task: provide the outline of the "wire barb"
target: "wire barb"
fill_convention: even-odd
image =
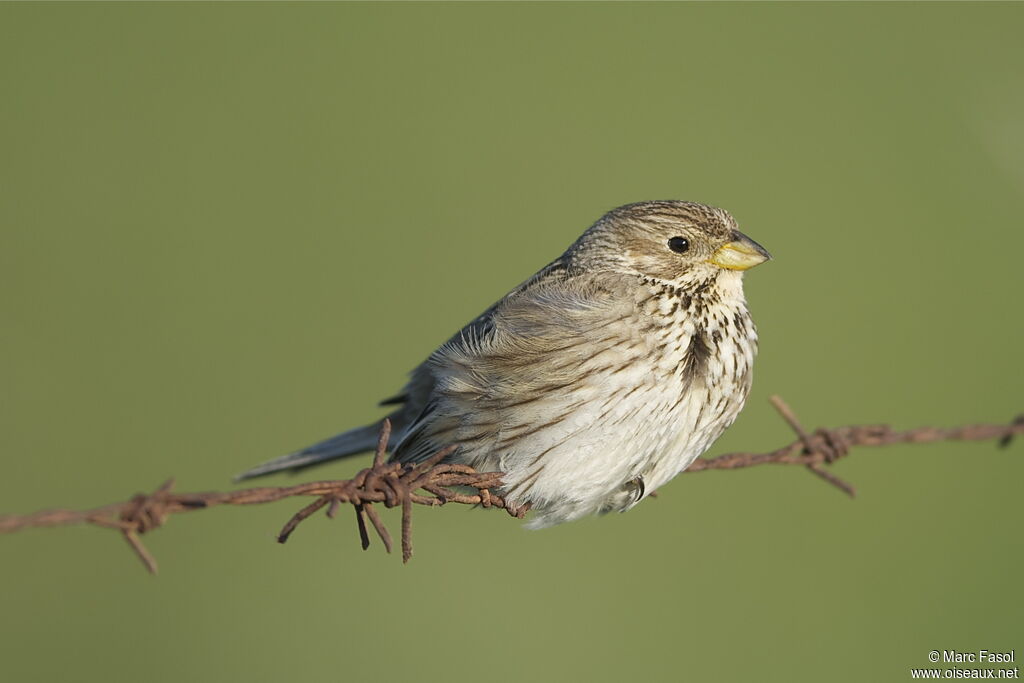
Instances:
[[[456,449],[449,446],[416,465],[385,461],[391,430],[390,422],[384,419],[371,466],[360,471],[350,480],[315,481],[292,486],[251,488],[227,492],[173,493],[174,480],[167,480],[151,494],[138,494],[127,501],[82,511],[56,509],[25,515],[0,517],[0,533],[10,533],[27,528],[85,523],[118,530],[150,573],[157,573],[157,563],[139,537],[163,525],[170,515],[225,505],[248,505],[272,502],[293,497],[315,498],[293,515],[278,534],[278,541],[283,544],[301,523],[326,506],[327,517],[333,518],[343,503],[354,507],[361,545],[365,550],[370,544],[367,519],[388,553],[392,551],[393,541],[374,504],[401,508],[401,543],[403,563],[412,558],[412,510],[414,505],[437,506],[453,503],[505,509],[511,517],[524,518],[531,506],[508,503],[501,495],[501,472],[478,472],[466,465],[444,462]],[[798,437],[794,442],[767,453],[732,453],[696,460],[685,472],[736,469],[766,464],[803,466],[822,479],[853,497],[856,490],[825,467],[846,456],[852,447],[876,447],[904,443],[996,440],[1002,448],[1009,445],[1014,436],[1024,433],[1024,414],[1005,424],[977,424],[945,429],[926,427],[898,432],[886,425],[859,425],[806,431],[790,407],[777,395],[769,400]]]
[[[1001,448],[1007,448],[1011,443],[1015,435],[1021,431],[1020,427],[1024,426],[1024,414],[1020,414],[1011,422],[1007,429],[1005,434],[999,439],[998,446]]]
[[[822,464],[830,465],[840,458],[849,453],[849,446],[837,433],[830,430],[820,429],[816,430],[815,435],[817,439],[812,438],[805,430],[792,410],[780,396],[774,394],[768,399],[797,435],[804,447],[802,452],[808,456],[820,456],[819,460],[809,462],[805,465],[809,471],[846,493],[851,497],[855,497],[856,491],[852,485],[825,469]]]

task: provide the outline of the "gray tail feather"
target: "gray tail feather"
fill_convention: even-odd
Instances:
[[[286,470],[297,471],[324,462],[372,450],[376,447],[380,428],[380,422],[347,431],[298,451],[274,459],[238,474],[233,478],[236,482]]]

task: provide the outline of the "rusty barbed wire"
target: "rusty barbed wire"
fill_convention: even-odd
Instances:
[[[501,485],[501,472],[478,472],[469,466],[442,462],[455,448],[447,447],[423,462],[412,465],[386,462],[385,455],[392,426],[385,418],[371,466],[360,471],[353,479],[309,482],[292,486],[251,488],[228,492],[173,493],[174,479],[168,480],[151,494],[138,494],[127,501],[81,511],[62,509],[46,510],[31,514],[0,517],[0,533],[10,533],[27,528],[85,523],[119,530],[150,573],[157,573],[157,562],[141,542],[140,536],[163,525],[170,515],[218,506],[262,504],[298,496],[316,497],[287,521],[276,539],[284,544],[298,525],[326,506],[327,517],[334,518],[341,504],[353,505],[362,549],[370,547],[367,519],[388,553],[393,549],[392,539],[374,505],[379,503],[388,508],[401,507],[401,543],[403,563],[412,558],[411,521],[412,505],[441,506],[451,502],[506,510],[512,517],[523,518],[530,507],[509,505],[497,492]],[[801,465],[853,497],[855,488],[824,468],[850,453],[851,447],[873,447],[907,443],[998,440],[1001,447],[1007,447],[1014,436],[1024,433],[1024,414],[1005,424],[976,424],[944,429],[928,427],[899,431],[887,425],[855,425],[807,432],[787,404],[778,395],[769,399],[798,437],[794,442],[767,453],[737,452],[696,460],[685,473],[713,470],[730,470],[766,464]],[[476,489],[476,493],[462,493],[455,488]]]

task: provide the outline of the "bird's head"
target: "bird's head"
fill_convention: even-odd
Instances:
[[[686,201],[670,200],[643,202],[622,206],[607,213],[572,246],[567,254],[573,262],[585,268],[607,269],[654,279],[665,283],[682,284],[715,279],[724,272],[737,273],[769,260],[770,256],[765,249],[739,231],[733,217],[722,209]]]

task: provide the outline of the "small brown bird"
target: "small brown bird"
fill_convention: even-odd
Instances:
[[[771,258],[761,246],[738,231],[735,220],[725,210],[686,201],[648,201],[622,206],[605,214],[559,257],[463,328],[416,369],[401,394],[382,403],[401,405],[390,416],[395,434],[392,460],[417,463],[450,444],[458,447],[450,459],[484,471],[503,471],[503,495],[511,505],[531,505],[531,528],[544,527],[595,513],[627,510],[689,466],[733,423],[749,392],[758,338],[742,292],[742,272]],[[380,427],[380,422],[351,430],[243,473],[238,480],[303,467],[373,449]]]

